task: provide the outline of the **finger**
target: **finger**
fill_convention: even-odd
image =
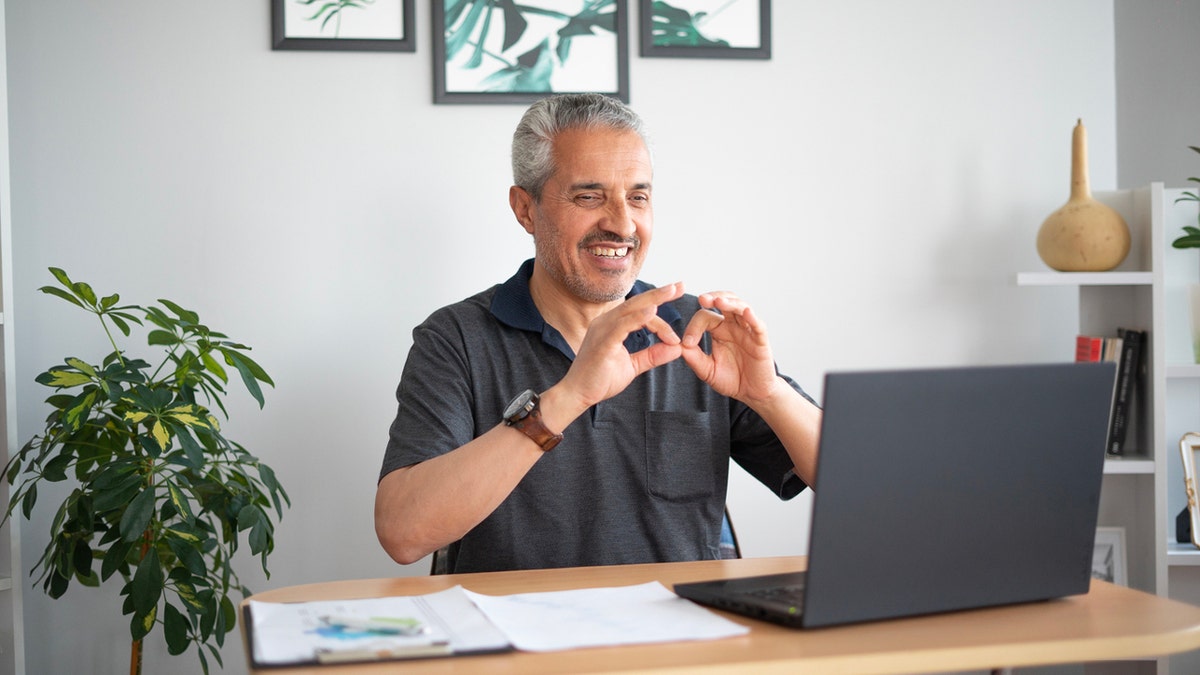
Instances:
[[[642,374],[649,370],[679,358],[683,350],[678,344],[671,344],[659,343],[630,355],[631,361],[637,374]]]
[[[678,345],[680,342],[680,338],[675,332],[671,325],[656,314],[644,325],[647,329],[657,336],[659,340],[663,343],[671,345]]]
[[[697,311],[689,322],[685,330],[682,342],[685,347],[692,347],[698,344],[703,333],[710,331],[720,325],[726,319],[722,315],[707,309],[702,309]]]
[[[680,281],[676,283],[648,290],[625,301],[613,310],[614,320],[620,329],[628,333],[643,327],[648,327],[662,338],[664,332],[660,327],[654,329],[651,325],[662,322],[657,313],[658,306],[677,299],[683,295],[683,285]]]
[[[715,291],[704,294],[700,296],[702,306],[711,309],[715,309],[723,313],[730,312],[739,312],[749,307],[741,298],[732,292],[724,291]]]

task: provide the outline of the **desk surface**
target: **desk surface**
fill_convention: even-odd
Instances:
[[[1200,648],[1200,608],[1103,582],[1094,581],[1088,594],[1054,601],[816,630],[794,630],[725,613],[730,618],[753,628],[747,636],[713,641],[585,649],[553,653],[514,653],[412,661],[405,664],[404,673],[487,672],[491,673],[708,672],[749,669],[756,673],[848,673],[879,674],[950,671],[1152,657]],[[491,595],[629,585],[658,580],[669,588],[677,582],[800,570],[806,565],[803,556],[698,562],[339,581],[282,588],[253,595],[254,601],[283,602],[426,594],[459,584],[471,590]],[[395,662],[334,667],[274,668],[252,672],[275,675],[307,673],[326,675],[395,672]]]

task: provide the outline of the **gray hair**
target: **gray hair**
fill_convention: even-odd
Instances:
[[[649,152],[650,144],[641,118],[629,107],[616,99],[600,94],[583,93],[555,95],[540,99],[531,105],[523,115],[513,135],[512,148],[512,167],[514,184],[526,190],[536,201],[540,201],[544,185],[555,170],[552,152],[553,139],[560,133],[571,128],[603,128],[634,131],[641,137]]]

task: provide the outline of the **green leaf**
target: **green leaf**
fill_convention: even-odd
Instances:
[[[155,605],[149,608],[147,612],[135,611],[131,619],[130,632],[133,640],[140,640],[150,633],[154,626],[157,612],[157,606]]]
[[[147,341],[148,345],[172,345],[181,344],[182,342],[176,334],[161,329],[157,329],[149,332],[147,336]]]
[[[42,478],[51,482],[59,482],[66,479],[66,471],[75,457],[69,452],[64,451],[45,465],[42,472]]]
[[[55,296],[67,301],[79,307],[86,307],[83,303],[71,294],[58,288],[46,286],[37,289],[43,293]]]
[[[106,310],[114,306],[119,300],[119,294],[112,294],[101,299],[100,303],[100,307],[105,310]]]
[[[56,267],[48,268],[51,273],[64,287],[71,288],[73,283],[65,271]]]
[[[74,387],[86,384],[92,382],[92,378],[86,374],[57,368],[52,368],[36,378],[36,381],[46,386],[60,389]]]
[[[242,531],[248,529],[258,524],[264,517],[262,510],[258,507],[252,504],[248,504],[239,510],[237,517],[237,530]]]
[[[32,483],[29,487],[22,498],[22,513],[27,520],[30,519],[32,511],[37,499],[37,483]]]
[[[268,552],[273,548],[271,544],[271,529],[269,521],[264,519],[256,523],[251,529],[248,540],[252,554],[257,555],[261,553]],[[264,567],[264,573],[267,573],[265,566]]]
[[[89,306],[96,306],[97,302],[97,296],[89,284],[82,282],[75,282],[71,287],[74,293]]]
[[[164,590],[164,579],[163,572],[157,549],[152,546],[147,550],[146,554],[139,563],[131,584],[130,596],[135,610],[138,614],[147,614],[155,608]]]
[[[52,598],[56,599],[62,597],[68,588],[70,583],[70,578],[57,572],[51,572],[44,586],[45,592]]]
[[[231,350],[221,349],[228,364],[232,365],[237,369],[246,388],[259,404],[261,409],[265,404],[263,393],[256,380],[261,380],[273,385],[269,377],[253,361],[241,354]]]
[[[173,312],[182,320],[189,323],[194,324],[199,322],[198,315],[194,312],[183,308],[172,301],[161,298],[157,301],[169,308]]]
[[[175,482],[169,481],[167,484],[169,497],[177,512],[182,516],[184,520],[189,522],[195,519],[191,510],[189,501],[187,497]]]
[[[216,359],[215,360],[210,352],[206,351],[201,354],[201,359],[206,369],[217,377],[223,382],[228,382],[228,377],[225,370]]]
[[[190,645],[190,638],[191,624],[185,615],[168,602],[164,604],[164,633],[170,655],[177,655],[183,653]]]
[[[123,576],[128,575],[128,563],[125,559],[134,546],[133,542],[118,541],[113,543],[103,555],[100,574],[102,580],[108,580],[115,572],[121,571]]]
[[[202,555],[195,543],[191,543],[184,539],[177,537],[168,536],[166,540],[169,547],[183,565],[185,569],[195,576],[204,577],[207,573],[207,568]]]
[[[155,504],[155,489],[151,487],[143,490],[131,501],[122,516],[120,523],[120,531],[125,541],[133,541],[147,529],[154,514]]]

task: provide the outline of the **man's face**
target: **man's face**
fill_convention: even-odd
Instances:
[[[652,168],[648,150],[637,132],[606,129],[572,129],[559,134],[554,142],[553,149],[556,171],[545,184],[540,202],[534,202],[524,190],[515,189],[513,208],[519,221],[534,236],[537,262],[559,288],[587,302],[604,303],[624,298],[639,274],[652,237],[653,219],[651,200]]]

